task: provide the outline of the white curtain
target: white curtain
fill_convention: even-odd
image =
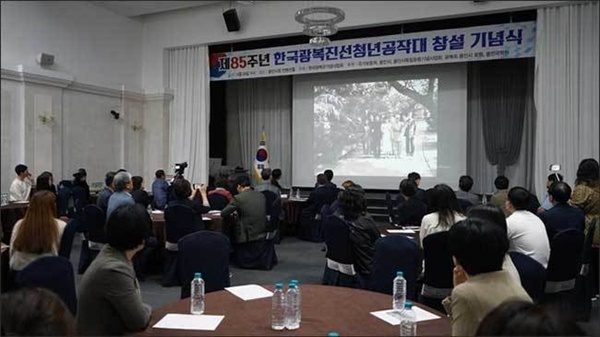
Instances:
[[[290,77],[273,77],[259,79],[228,81],[226,90],[227,114],[227,160],[228,166],[241,166],[252,171],[254,159],[259,143],[263,127],[267,138],[267,147],[270,159],[269,161],[271,169],[278,168],[282,169],[282,177],[280,183],[283,187],[289,187],[291,183],[291,134],[292,82]]]
[[[549,164],[561,164],[566,183],[573,184],[580,159],[592,157],[598,159],[599,153],[599,125],[600,121],[599,114],[599,38],[599,6],[597,2],[590,2],[559,7],[539,9],[537,17],[535,100],[537,110],[536,145],[535,158],[536,190],[539,197],[544,193]]]
[[[174,98],[171,103],[169,122],[169,165],[187,161],[189,165],[184,175],[191,183],[207,183],[209,172],[209,129],[210,109],[208,48],[204,46],[194,46],[169,50],[167,56],[169,88],[174,91]]]

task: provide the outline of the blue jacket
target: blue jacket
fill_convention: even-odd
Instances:
[[[585,224],[585,215],[581,209],[565,204],[557,204],[550,209],[543,212],[539,216],[545,225],[549,240],[551,242],[554,236],[559,232],[568,229],[574,228],[583,232]]]
[[[168,187],[169,187],[168,183],[163,179],[156,179],[152,184],[152,192],[154,201],[154,208],[163,210],[167,204]]]
[[[108,203],[108,206],[106,214],[106,215],[107,222],[112,212],[120,206],[130,204],[132,205],[136,203],[135,202],[130,193],[125,191],[121,191],[123,192],[114,192],[111,196]]]

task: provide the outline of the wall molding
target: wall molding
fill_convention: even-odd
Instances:
[[[163,93],[153,93],[145,94],[145,100],[148,101],[170,101],[174,99],[174,96],[173,91],[169,90],[165,90],[165,92]]]
[[[33,84],[44,85],[67,90],[117,98],[121,98],[122,93],[125,99],[137,101],[143,101],[147,98],[144,94],[134,91],[129,91],[125,90],[124,93],[119,89],[83,83],[75,81],[71,76],[62,73],[46,71],[45,73],[37,73],[25,70],[22,66],[18,66],[16,70],[1,68],[1,79],[14,81],[29,84]]]

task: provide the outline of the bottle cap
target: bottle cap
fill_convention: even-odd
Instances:
[[[202,273],[198,272],[196,272],[194,278],[202,278]]]
[[[276,283],[275,285],[276,289],[281,289],[283,288],[283,284],[281,283]]]
[[[295,283],[297,286],[299,282],[298,281],[298,280],[294,279],[289,282],[291,283]]]
[[[397,271],[397,276],[403,277],[403,272],[401,271]]]
[[[296,288],[296,284],[292,282],[290,282],[288,286],[288,287],[292,289]]]
[[[410,301],[405,301],[404,304],[404,308],[412,308],[412,302]]]
[[[329,332],[327,336],[330,337],[338,337],[340,336],[338,332],[332,331],[333,332]]]

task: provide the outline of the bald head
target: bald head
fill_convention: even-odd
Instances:
[[[549,193],[551,198],[554,203],[567,203],[570,198],[572,190],[568,184],[564,182],[554,182],[550,188]]]

